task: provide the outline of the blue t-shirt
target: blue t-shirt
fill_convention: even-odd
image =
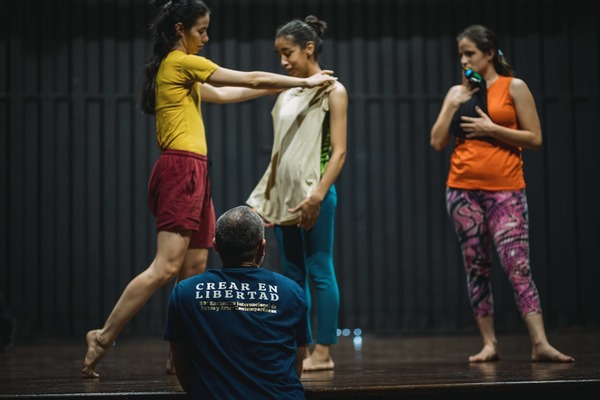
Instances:
[[[311,342],[308,332],[305,297],[303,290],[297,283],[282,275],[264,268],[246,267],[230,267],[210,270],[182,281],[173,289],[169,303],[164,340],[182,343],[186,348],[190,388],[189,393],[193,398],[230,399],[305,399],[304,390],[295,368],[296,351],[298,346],[303,346]]]

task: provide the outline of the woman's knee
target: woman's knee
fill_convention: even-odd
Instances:
[[[152,267],[151,272],[155,277],[159,284],[161,286],[165,284],[173,279],[177,277],[182,268],[183,260],[169,260],[161,259],[157,258],[154,262]]]
[[[208,257],[208,249],[189,249],[187,253],[184,261],[183,266],[180,270],[179,277],[181,279],[185,279],[192,276],[203,273],[206,269]]]

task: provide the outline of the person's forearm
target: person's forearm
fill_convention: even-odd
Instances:
[[[281,91],[277,89],[255,89],[240,87],[221,87],[216,89],[218,95],[214,102],[223,104],[228,103],[235,103],[250,100],[261,97],[267,95],[273,95]]]
[[[496,124],[496,129],[489,135],[498,140],[513,146],[520,147],[532,150],[536,150],[542,145],[541,135],[537,135],[533,132],[524,130],[518,130],[507,128]]]
[[[224,68],[218,68],[206,79],[206,83],[216,87],[224,87],[228,86],[241,87],[256,89],[281,89],[297,87],[311,87],[330,84],[336,81],[336,78],[329,75],[333,72],[329,70],[324,70],[310,77],[304,78],[291,77],[286,75],[262,71],[243,72]]]
[[[441,150],[445,148],[449,141],[450,137],[449,129],[452,118],[456,110],[447,106],[444,106],[440,113],[431,130],[430,137],[430,145],[436,150]]]
[[[280,74],[260,71],[251,72],[250,83],[252,88],[256,89],[279,88],[284,89],[296,87],[308,87],[307,78],[298,78]]]

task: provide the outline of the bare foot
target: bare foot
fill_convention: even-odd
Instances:
[[[334,370],[334,364],[333,360],[329,357],[325,358],[318,358],[316,354],[314,353],[303,360],[303,371],[315,371]]]
[[[104,356],[108,346],[104,347],[101,344],[98,339],[98,335],[101,330],[92,330],[86,333],[87,351],[83,364],[82,373],[82,378],[99,378],[99,374],[95,370],[96,365]]]
[[[532,362],[563,362],[567,363],[576,361],[573,357],[564,354],[560,352],[549,344],[547,342],[546,344],[534,346],[532,349]]]
[[[497,361],[501,358],[495,346],[489,345],[484,345],[483,349],[477,354],[468,357],[469,362],[488,362]]]
[[[176,371],[174,362],[172,354],[173,353],[169,350],[165,369],[167,374],[170,375],[176,375]]]

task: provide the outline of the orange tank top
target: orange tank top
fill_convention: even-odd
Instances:
[[[492,191],[525,189],[521,148],[509,145],[497,140],[488,141],[473,139],[456,138],[454,150],[451,157],[447,186],[451,188],[474,190],[487,190]],[[510,93],[510,85],[513,77],[500,76],[487,89],[487,98],[488,114],[494,123],[512,129],[518,129],[518,124],[516,112]]]

